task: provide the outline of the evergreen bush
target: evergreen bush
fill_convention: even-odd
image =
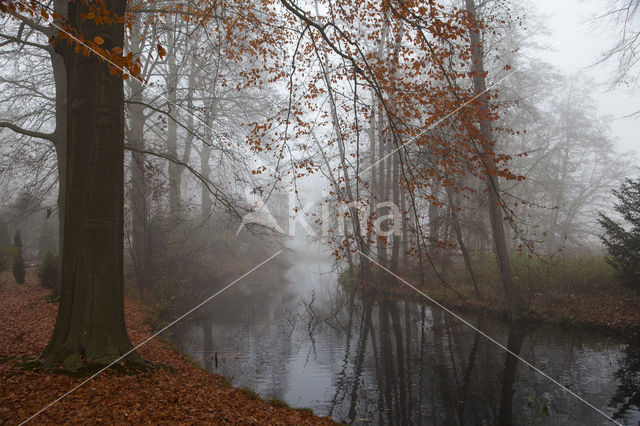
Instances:
[[[619,189],[612,191],[618,200],[614,207],[615,211],[620,214],[624,222],[620,224],[607,216],[600,214],[599,224],[604,228],[605,234],[600,237],[609,255],[607,260],[617,272],[623,284],[640,290],[640,179],[626,179]]]

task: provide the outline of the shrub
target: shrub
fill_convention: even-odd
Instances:
[[[37,276],[39,281],[42,286],[52,289],[54,288],[56,283],[57,277],[57,256],[54,256],[50,250],[46,250],[42,259],[41,263],[38,267],[36,271]]]
[[[572,293],[595,293],[616,288],[617,283],[615,271],[602,255],[586,253],[572,253],[560,258],[538,257],[534,256],[530,258],[526,255],[519,255],[513,252],[510,258],[514,279],[522,292],[558,294],[566,295]],[[495,291],[502,291],[500,277],[495,258],[487,256],[475,268],[480,281],[481,290],[490,288]],[[466,284],[468,280],[466,271],[460,268],[459,275]]]
[[[9,251],[0,246],[0,274],[5,271],[8,267],[9,261]]]
[[[14,239],[13,256],[13,274],[15,279],[17,283],[22,284],[25,282],[25,267],[24,260],[22,254],[22,244],[21,239],[20,230],[16,230]]]

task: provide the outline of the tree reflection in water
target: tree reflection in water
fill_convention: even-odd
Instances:
[[[613,418],[617,420],[623,420],[633,411],[637,412],[640,407],[640,347],[639,342],[633,342],[636,344],[628,344],[624,352],[624,356],[621,362],[620,368],[615,373],[615,377],[619,380],[619,385],[610,402],[610,406],[615,409]]]
[[[268,398],[275,397],[295,406],[312,408],[317,413],[350,423],[411,424],[600,424],[604,418],[468,327],[436,307],[388,297],[373,288],[339,286],[329,264],[298,263],[280,276],[272,276],[231,289],[192,322],[179,323],[171,332],[168,339],[190,354],[208,370],[232,378],[235,386],[248,386]],[[639,421],[638,394],[640,356],[636,346],[623,344],[598,335],[560,329],[538,329],[529,331],[487,318],[468,316],[472,323],[595,405],[631,424]]]

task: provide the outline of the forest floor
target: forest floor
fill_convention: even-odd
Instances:
[[[524,319],[539,324],[556,325],[600,331],[625,338],[640,339],[640,293],[622,287],[612,288],[567,291],[563,290],[539,289],[536,293],[527,293],[522,295],[527,310]],[[463,297],[440,285],[432,284],[420,289],[433,299],[456,312],[465,313],[478,313],[493,317],[508,318],[509,306],[501,288],[496,287],[484,288],[482,300],[478,300],[471,285],[452,285],[453,289]],[[390,292],[424,302],[426,298],[407,286],[400,284]],[[419,281],[416,277],[406,280],[412,284]]]
[[[87,379],[56,372],[25,368],[28,360],[36,358],[44,348],[53,330],[58,304],[45,301],[49,291],[37,284],[32,271],[28,271],[26,284],[16,284],[10,272],[2,274],[0,280],[0,424],[18,424],[53,402],[58,398],[63,397],[33,419],[38,424],[58,424],[62,423],[81,424],[130,424],[185,423],[194,424],[217,423],[332,424],[331,419],[316,417],[311,411],[288,408],[278,401],[270,402],[260,399],[255,394],[230,387],[223,377],[208,373],[160,340],[152,339],[137,351],[144,359],[162,368],[131,374],[107,370],[72,392],[66,394]],[[124,304],[128,332],[133,344],[141,342],[152,334],[147,318],[142,307],[128,298]]]

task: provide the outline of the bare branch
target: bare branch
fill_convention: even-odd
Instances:
[[[47,140],[54,143],[55,138],[53,133],[45,133],[24,129],[12,123],[8,122],[0,122],[0,128],[6,128],[11,130],[16,133],[31,137]]]

